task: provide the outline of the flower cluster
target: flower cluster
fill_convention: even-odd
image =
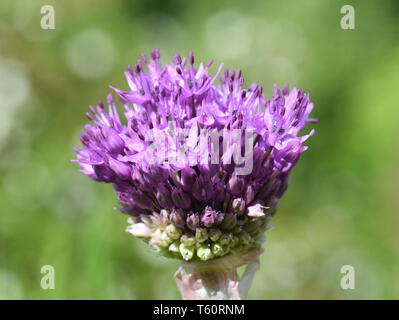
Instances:
[[[308,117],[313,107],[307,94],[297,89],[275,88],[271,101],[265,98],[261,85],[253,84],[247,89],[243,88],[244,80],[241,71],[227,70],[219,77],[221,65],[214,76],[208,74],[213,61],[196,66],[192,52],[187,59],[176,54],[171,64],[162,65],[159,50],[153,50],[149,59],[143,54],[134,67],[129,67],[125,74],[130,89],[126,91],[113,88],[124,107],[124,120],[120,119],[112,94],[107,97],[108,108],[100,101],[95,109],[91,106],[87,116],[92,123],[86,125],[80,139],[84,148],[76,149],[78,162],[82,172],[95,180],[112,184],[117,193],[121,211],[131,216],[127,231],[147,241],[165,255],[186,260],[207,260],[248,248],[259,246],[280,198],[286,190],[289,173],[307,147],[302,144],[313,132],[303,136],[298,135],[308,122],[314,121]],[[218,133],[217,138],[213,140],[209,133]],[[230,138],[238,131],[235,142]],[[245,138],[248,131],[251,135],[251,140]],[[214,83],[220,77],[220,86]]]

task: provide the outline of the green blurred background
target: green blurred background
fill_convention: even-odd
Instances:
[[[261,266],[249,295],[250,299],[399,299],[399,181],[397,132],[399,120],[399,1],[268,1],[160,0],[154,1],[0,0],[0,299],[175,299],[180,298],[172,276],[179,263],[158,257],[141,242],[124,232],[127,217],[115,211],[116,198],[109,185],[95,183],[79,172],[76,164],[69,162],[75,156],[72,148],[79,145],[78,136],[84,124],[87,106],[105,98],[110,85],[127,89],[123,73],[129,63],[134,64],[140,53],[158,47],[165,62],[176,52],[186,54],[193,49],[199,62],[213,57],[217,63],[224,62],[226,67],[243,69],[247,85],[255,81],[263,85],[269,97],[274,83],[299,87],[310,93],[315,106],[314,115],[321,121],[315,126],[317,133],[307,143],[310,147],[293,172],[289,188],[274,219],[274,229],[269,231]],[[340,6],[351,3],[355,7],[356,30],[342,30]],[[356,290],[342,290],[340,285],[342,265],[353,265],[356,273]],[[54,6],[56,30],[40,29],[40,8],[46,4]],[[55,266],[55,290],[43,290],[40,286],[42,265]]]

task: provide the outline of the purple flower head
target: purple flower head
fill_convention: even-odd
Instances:
[[[118,196],[121,211],[132,216],[131,224],[140,224],[127,230],[133,234],[143,237],[169,254],[188,260],[196,258],[194,243],[200,241],[219,248],[217,252],[205,256],[214,257],[247,247],[259,245],[258,239],[268,225],[268,219],[275,213],[279,200],[286,190],[289,174],[306,148],[304,141],[313,134],[314,130],[303,136],[298,135],[308,122],[315,122],[308,116],[313,108],[308,95],[300,89],[275,88],[271,99],[266,98],[260,85],[254,84],[245,89],[242,72],[226,69],[223,73],[221,64],[212,75],[210,71],[213,60],[205,64],[197,63],[191,51],[188,58],[176,54],[170,64],[162,64],[159,50],[153,50],[148,58],[143,53],[133,68],[129,66],[125,74],[129,89],[123,90],[112,87],[124,109],[124,113],[119,113],[112,95],[107,96],[107,107],[101,100],[95,108],[90,106],[86,117],[90,120],[80,137],[82,148],[76,150],[78,163],[82,172],[94,180],[112,184]],[[219,77],[220,84],[215,83]]]

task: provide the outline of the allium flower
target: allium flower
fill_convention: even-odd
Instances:
[[[146,241],[164,255],[190,261],[212,259],[259,246],[263,240],[263,233],[270,225],[270,219],[275,212],[280,199],[286,190],[289,174],[306,147],[302,144],[315,131],[303,136],[298,135],[308,122],[314,121],[308,117],[313,107],[308,95],[301,90],[275,87],[271,101],[264,96],[262,87],[255,84],[244,90],[244,79],[240,70],[225,70],[220,77],[220,86],[215,83],[222,69],[222,64],[212,77],[209,73],[212,62],[196,65],[191,51],[188,59],[176,55],[171,64],[162,65],[159,50],[153,50],[149,59],[143,54],[134,67],[129,67],[125,74],[130,90],[124,91],[114,88],[124,108],[124,116],[121,120],[112,95],[107,96],[108,109],[101,102],[86,115],[92,124],[87,124],[80,138],[84,148],[76,149],[80,170],[93,179],[111,184],[117,193],[121,211],[131,216],[128,232]]]

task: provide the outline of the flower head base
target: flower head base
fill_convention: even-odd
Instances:
[[[259,246],[264,239],[263,232],[271,227],[271,216],[267,215],[253,218],[247,216],[237,219],[234,213],[226,216],[219,212],[215,212],[220,218],[221,223],[212,227],[208,227],[203,222],[199,222],[195,228],[179,227],[168,218],[173,216],[173,212],[163,210],[160,214],[156,213],[140,215],[137,219],[133,218],[129,219],[130,226],[125,230],[128,232],[147,241],[163,255],[172,258],[181,258],[185,260],[197,259],[204,260],[208,260],[216,257],[220,257],[232,252],[236,252],[253,247]],[[161,218],[162,214],[166,219]],[[230,220],[234,220],[233,224]]]
[[[177,54],[171,64],[161,65],[159,50],[154,50],[149,60],[145,55],[125,73],[130,90],[126,91],[113,88],[125,109],[123,122],[119,116],[112,95],[107,96],[108,109],[101,102],[86,115],[93,123],[87,125],[81,136],[83,148],[76,149],[78,162],[82,172],[95,180],[112,184],[117,193],[121,211],[131,216],[128,232],[147,241],[165,255],[186,260],[210,260],[230,253],[257,246],[263,241],[263,233],[270,225],[270,219],[275,212],[279,200],[286,190],[289,173],[306,147],[302,144],[314,131],[304,136],[298,135],[308,122],[315,121],[308,117],[313,107],[308,95],[301,90],[275,89],[271,100],[266,99],[261,86],[253,84],[247,89],[243,88],[244,80],[241,71],[227,70],[220,76],[221,85],[215,85],[222,66],[218,68],[214,76],[208,74],[213,61],[195,66],[193,53],[186,59]]]

